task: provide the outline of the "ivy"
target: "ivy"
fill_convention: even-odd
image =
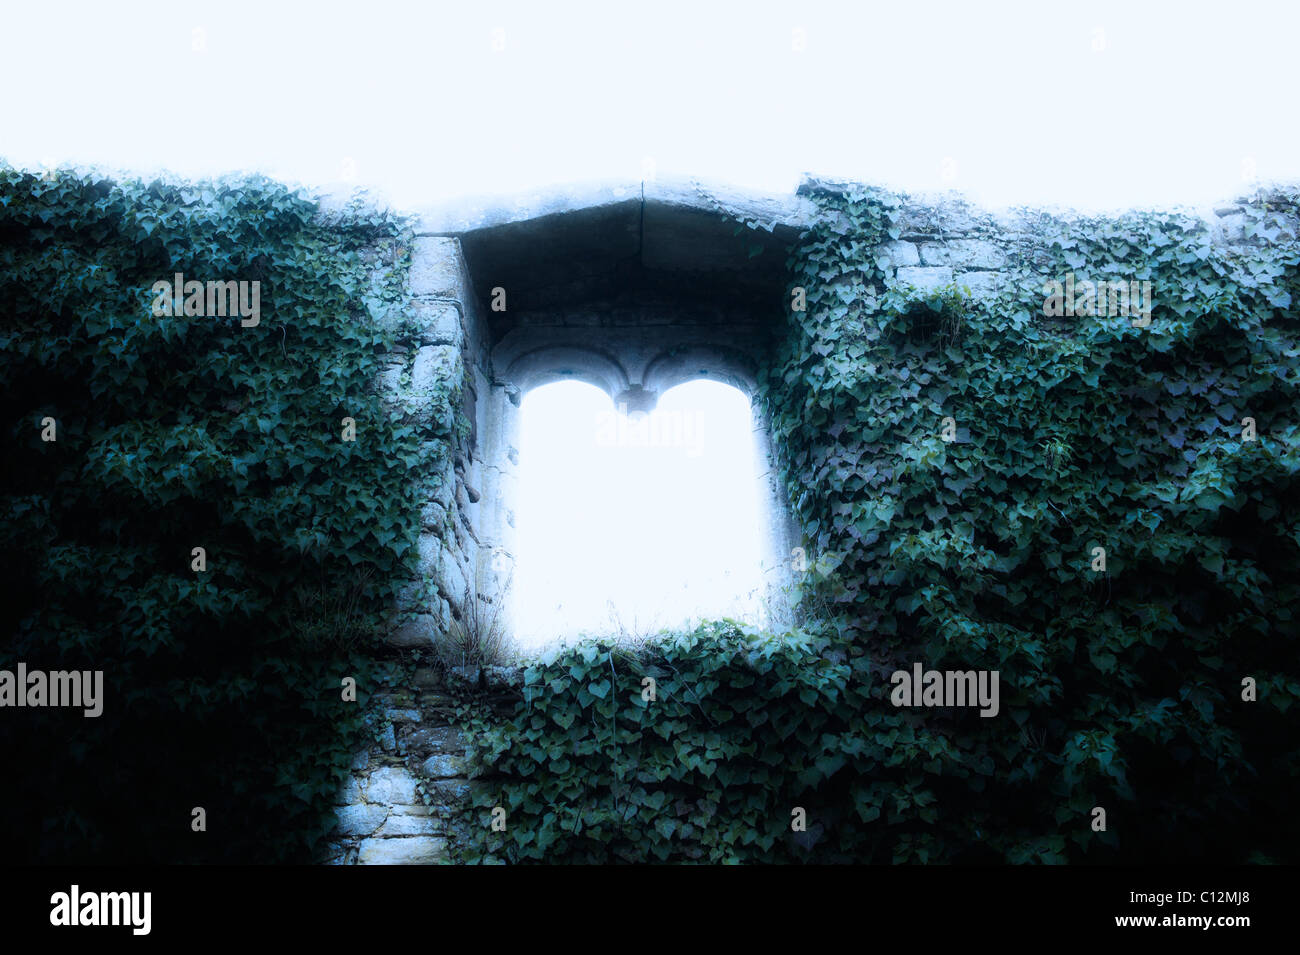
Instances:
[[[461,715],[478,743],[477,759],[495,773],[481,783],[462,825],[461,860],[609,862],[613,861],[789,861],[805,857],[805,849],[790,831],[791,808],[806,798],[822,802],[816,787],[833,778],[844,779],[843,735],[864,701],[847,664],[836,655],[827,639],[804,633],[775,636],[728,623],[714,624],[631,651],[612,641],[590,641],[542,660],[524,670],[521,704],[510,719],[497,719],[489,710],[468,708]],[[492,831],[493,808],[505,809],[505,831]]]
[[[883,246],[899,237],[903,198],[872,189],[812,188],[819,215],[789,257],[789,305],[806,296],[760,393],[811,564],[800,584],[804,629],[776,636],[721,622],[634,652],[597,639],[548,657],[528,669],[522,701],[504,717],[484,708],[467,712],[482,777],[463,827],[469,861],[1241,862],[1297,861],[1300,839],[1290,804],[1300,753],[1293,715],[1300,574],[1297,272],[1296,197],[1270,193],[1241,204],[1241,242],[1215,243],[1202,222],[1176,213],[1132,213],[1112,220],[1038,216],[1014,240],[1005,288],[982,298],[959,286],[919,291],[893,279]],[[967,710],[898,710],[888,702],[888,675],[919,660],[934,669],[999,670],[1002,710],[991,720]],[[1154,306],[1146,328],[1118,315],[1057,320],[1044,314],[1044,283],[1071,273],[1152,282]],[[1096,806],[1108,810],[1107,831],[1090,828]],[[1257,681],[1258,701],[1242,700],[1243,677]],[[642,699],[644,678],[660,680],[656,701]],[[1106,570],[1092,570],[1095,547],[1106,550]],[[806,831],[791,827],[796,808],[806,811]],[[492,828],[493,810],[504,810],[505,829]]]
[[[1300,563],[1298,385],[1296,196],[1264,193],[1240,205],[1237,243],[1216,243],[1201,221],[1172,212],[1094,219],[1025,214],[1000,294],[976,297],[960,286],[920,291],[893,280],[884,246],[900,237],[903,196],[817,185],[810,194],[821,212],[789,256],[789,330],[759,393],[811,565],[798,584],[802,626],[778,635],[722,621],[636,649],[593,639],[530,665],[517,703],[503,715],[471,699],[462,708],[480,773],[456,850],[468,861],[931,862],[1296,861],[1298,839],[1288,800],[1297,772],[1295,645]],[[4,742],[24,786],[9,817],[23,820],[12,855],[35,861],[303,861],[315,857],[333,821],[328,804],[372,724],[339,694],[341,677],[356,676],[360,690],[396,679],[374,660],[382,620],[415,561],[419,492],[439,472],[458,433],[459,381],[441,382],[427,418],[384,408],[373,384],[409,332],[404,289],[412,236],[404,221],[357,206],[329,220],[313,201],[265,179],[150,184],[62,172],[43,178],[0,167],[0,376],[5,393],[3,605],[6,641],[0,664],[106,670],[104,717],[31,709]],[[935,669],[998,669],[1001,713],[893,708],[887,677],[917,660]],[[1147,328],[1120,317],[1044,316],[1044,283],[1069,274],[1152,282],[1154,307]],[[260,281],[262,321],[150,315],[151,285],[173,276]],[[189,831],[191,807],[207,808],[213,837]],[[1094,806],[1108,809],[1107,832],[1088,826]],[[1242,678],[1257,681],[1258,702],[1242,701]],[[193,547],[206,549],[207,570],[190,570]],[[357,442],[340,439],[343,417],[355,419]],[[55,419],[58,441],[41,441],[44,419]]]
[[[396,348],[412,242],[406,222],[358,203],[327,217],[315,201],[261,177],[188,183],[121,181],[65,171],[42,178],[0,166],[0,379],[4,389],[3,528],[4,632],[0,667],[104,670],[105,712],[98,720],[49,709],[6,714],[5,754],[22,787],[13,787],[11,858],[45,862],[279,862],[312,860],[334,821],[331,805],[365,730],[362,711],[376,678],[374,650],[398,581],[413,574],[418,521],[411,485],[436,469],[445,445],[381,404],[374,381]],[[260,282],[260,323],[244,327],[239,316],[153,316],[151,286],[179,272],[188,279]],[[359,703],[342,702],[342,678],[357,679]],[[206,809],[209,832],[191,832],[193,807]],[[56,441],[41,440],[41,421],[56,421]],[[206,570],[191,569],[195,546],[206,551]],[[343,440],[344,417],[355,421],[356,441]]]

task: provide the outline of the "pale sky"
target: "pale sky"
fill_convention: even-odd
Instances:
[[[714,381],[697,380],[666,391],[649,417],[635,422],[619,415],[607,394],[577,380],[554,383],[529,391],[521,405],[518,492],[516,504],[516,565],[513,583],[516,639],[527,649],[584,631],[648,636],[665,627],[682,626],[701,616],[730,616],[761,622],[762,525],[749,400],[738,390]]]
[[[698,177],[771,192],[789,192],[805,170],[920,192],[955,189],[990,207],[1027,202],[1094,209],[1209,202],[1239,194],[1253,180],[1300,180],[1295,53],[1300,5],[1292,2],[1105,2],[1089,3],[793,2],[517,3],[495,2],[78,2],[5,3],[0,25],[0,156],[18,165],[75,163],[143,173],[164,169],[186,177],[252,169],[318,188],[366,187],[408,210],[454,196],[513,193],[576,180],[641,178],[649,160],[657,177]]]

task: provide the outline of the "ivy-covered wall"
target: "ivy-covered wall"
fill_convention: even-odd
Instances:
[[[1287,802],[1296,780],[1297,494],[1297,204],[1293,194],[1263,194],[1200,217],[1166,212],[1090,220],[1026,212],[996,218],[966,207],[811,180],[800,191],[815,211],[791,253],[783,301],[788,327],[759,392],[803,542],[794,559],[801,623],[793,633],[760,633],[724,620],[635,649],[598,638],[518,667],[493,667],[476,640],[499,592],[493,527],[509,520],[505,445],[483,411],[495,380],[459,241],[359,205],[329,208],[267,180],[145,184],[63,172],[41,178],[0,167],[0,377],[5,397],[2,669],[104,670],[103,716],[53,708],[1,709],[7,832],[14,860],[50,862],[833,861],[897,862],[1298,861],[1300,846]],[[931,669],[998,671],[999,709],[894,706],[890,676],[917,663]],[[259,284],[259,315],[212,314],[201,299],[160,314],[154,284],[196,280]],[[1085,298],[1085,282],[1124,281],[1134,315]]]
[[[1091,219],[1023,212],[997,219],[960,206],[922,203],[855,186],[808,182],[802,189],[819,211],[789,260],[789,334],[762,394],[810,562],[800,585],[803,630],[776,636],[722,623],[636,651],[597,641],[529,665],[514,705],[466,709],[483,780],[463,821],[469,861],[1296,862],[1300,841],[1290,802],[1300,770],[1295,716],[1300,557],[1297,275],[1297,197],[1270,193],[1217,210],[1212,220],[1175,212]],[[970,708],[894,706],[892,673],[923,669],[998,671],[1001,706],[991,719]],[[1084,282],[1125,282],[1127,307],[1105,293],[1088,306]]]
[[[0,716],[6,774],[4,818],[7,859],[30,862],[273,862],[317,859],[336,820],[332,805],[366,732],[365,708],[388,667],[382,653],[396,594],[418,575],[419,500],[450,466],[460,385],[449,377],[417,417],[391,408],[379,382],[400,350],[410,311],[408,276],[413,238],[406,222],[360,205],[331,209],[269,180],[245,179],[183,184],[123,181],[64,171],[40,177],[0,167],[0,360],[6,452],[0,458],[2,504],[0,669],[103,671],[102,715],[92,719],[67,708],[4,709]],[[238,283],[253,311],[183,292],[183,301],[153,288],[183,281]]]
[[[388,413],[413,424],[424,437],[428,459],[438,462],[429,479],[409,484],[404,506],[419,519],[414,571],[399,585],[377,658],[383,660],[366,714],[368,733],[360,740],[347,774],[334,796],[337,826],[325,846],[324,860],[332,864],[432,864],[448,860],[448,821],[471,787],[464,755],[467,742],[454,724],[458,693],[473,692],[503,633],[503,581],[509,578],[510,562],[498,536],[511,503],[502,488],[508,463],[509,428],[491,414],[509,402],[491,400],[490,390],[502,387],[490,375],[485,329],[475,303],[459,240],[415,229],[405,305],[378,386]]]

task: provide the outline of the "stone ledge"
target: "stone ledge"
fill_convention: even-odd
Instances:
[[[447,842],[445,838],[430,836],[374,837],[365,839],[358,848],[357,865],[417,865],[438,864],[447,860]]]
[[[380,838],[412,836],[428,836],[439,835],[444,831],[441,820],[427,814],[406,814],[390,816],[374,835]]]

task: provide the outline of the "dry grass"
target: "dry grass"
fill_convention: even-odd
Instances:
[[[515,645],[506,631],[503,610],[510,588],[510,579],[498,594],[492,597],[484,596],[481,580],[476,580],[474,586],[467,586],[463,595],[461,618],[452,618],[446,629],[434,643],[434,650],[437,660],[446,668],[499,666],[510,661],[516,657]]]

